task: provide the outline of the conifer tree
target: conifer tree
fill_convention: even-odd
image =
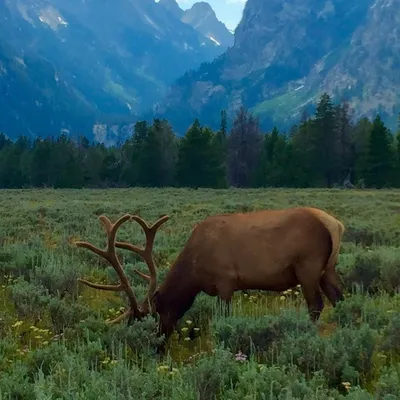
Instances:
[[[260,131],[258,118],[256,118],[243,107],[241,107],[236,114],[229,137],[228,144],[228,152],[227,159],[230,184],[237,187],[250,187],[255,184],[257,177],[257,169],[259,165],[259,160],[261,152],[262,140],[263,137]]]
[[[226,112],[224,109],[221,113],[221,120],[220,129],[216,133],[213,138],[213,145],[217,160],[218,166],[216,171],[217,177],[217,187],[222,188],[227,187],[227,168],[226,164],[227,150],[227,131],[226,133],[227,125],[227,119]]]
[[[379,188],[392,184],[393,162],[393,155],[389,137],[390,133],[378,114],[374,119],[368,142],[366,164],[365,179],[367,186]]]
[[[219,166],[215,151],[213,144],[213,140],[214,134],[210,129],[201,127],[199,120],[197,118],[181,140],[179,148],[179,154],[177,176],[178,185],[186,187],[216,187],[218,184],[218,174],[216,174]]]
[[[317,105],[313,126],[313,145],[312,157],[313,169],[317,179],[315,183],[319,186],[325,186],[330,187],[339,180],[339,148],[339,143],[335,126],[335,110],[330,96],[325,92],[321,97]]]

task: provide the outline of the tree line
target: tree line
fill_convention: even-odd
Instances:
[[[243,188],[258,187],[294,187],[301,188],[342,186],[344,182],[350,185],[379,188],[388,187],[400,187],[400,131],[395,135],[385,125],[378,114],[372,121],[365,117],[354,123],[351,110],[346,103],[335,105],[329,95],[323,93],[312,116],[303,115],[301,121],[284,134],[275,127],[271,132],[263,133],[256,117],[243,107],[237,112],[231,128],[228,133],[226,111],[221,111],[221,126],[216,133],[196,119],[182,138],[177,138],[167,120],[155,119],[150,123],[142,121],[136,123],[133,134],[123,144],[109,147],[98,143],[90,143],[86,137],[74,140],[64,135],[54,138],[38,138],[33,141],[22,135],[15,141],[9,140],[4,134],[0,134],[0,188],[46,187],[62,188],[105,187],[192,187],[225,188],[230,186]]]

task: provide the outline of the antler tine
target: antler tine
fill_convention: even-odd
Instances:
[[[149,269],[150,275],[147,275],[137,270],[134,271],[140,276],[149,282],[149,287],[148,294],[145,300],[145,302],[151,298],[154,293],[156,289],[157,279],[157,274],[156,269],[152,255],[153,248],[155,236],[160,226],[168,220],[170,216],[164,216],[159,219],[151,226],[145,222],[142,218],[136,215],[134,215],[130,218],[134,220],[142,227],[146,237],[146,244],[144,248],[139,247],[130,243],[124,242],[116,242],[116,247],[125,249],[133,252],[141,256],[141,257],[146,263]]]
[[[130,309],[116,319],[109,323],[114,323],[129,315],[139,315],[138,304],[135,295],[116,253],[116,244],[115,240],[117,232],[120,226],[131,218],[130,214],[126,214],[118,219],[114,224],[107,217],[103,215],[99,217],[105,228],[108,237],[107,244],[107,249],[103,250],[87,242],[81,241],[75,243],[77,247],[87,248],[96,254],[106,259],[112,266],[119,276],[120,282],[118,285],[106,285],[93,283],[79,278],[78,281],[92,288],[109,291],[124,291],[128,296],[130,303]]]

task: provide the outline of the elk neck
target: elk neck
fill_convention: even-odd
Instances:
[[[165,279],[157,291],[153,299],[156,311],[160,316],[162,324],[171,325],[175,326],[178,320],[184,315],[186,311],[190,309],[197,295],[201,290],[193,273],[193,269],[191,263],[181,256],[179,256],[167,274]]]

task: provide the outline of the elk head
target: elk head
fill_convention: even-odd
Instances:
[[[85,241],[76,241],[76,246],[88,249],[94,253],[107,260],[114,269],[118,275],[120,283],[115,285],[96,284],[83,279],[78,279],[78,281],[92,288],[108,291],[125,292],[129,300],[130,305],[128,310],[113,320],[108,322],[110,324],[116,323],[128,317],[130,322],[143,317],[155,311],[152,306],[152,297],[156,291],[157,281],[157,273],[152,254],[155,236],[160,226],[168,220],[169,216],[164,216],[150,226],[139,216],[126,214],[113,223],[107,217],[103,215],[99,217],[104,226],[107,236],[107,247],[104,251]],[[149,272],[149,276],[135,269],[135,272],[149,283],[148,292],[142,302],[138,302],[132,287],[116,253],[116,248],[120,248],[132,251],[140,256],[148,266]],[[129,220],[134,220],[143,228],[146,238],[146,244],[144,249],[127,242],[122,242],[116,241],[116,234],[121,225]]]

